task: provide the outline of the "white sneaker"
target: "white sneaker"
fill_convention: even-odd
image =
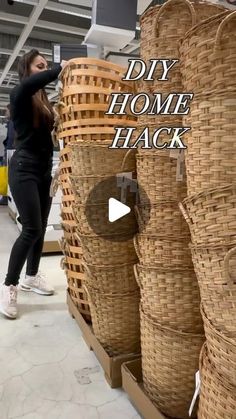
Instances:
[[[6,316],[6,317],[14,319],[17,317],[17,287],[13,285],[7,286],[3,283],[0,287],[0,312]]]
[[[54,294],[54,289],[46,284],[45,278],[41,272],[38,272],[37,275],[33,276],[26,275],[24,280],[21,281],[19,285],[21,290],[29,292],[31,291],[37,293],[41,295],[50,295]]]

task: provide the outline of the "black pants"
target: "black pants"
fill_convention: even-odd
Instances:
[[[18,283],[21,271],[27,259],[26,274],[32,276],[37,274],[43,246],[45,232],[47,225],[47,221],[51,205],[51,199],[49,195],[51,180],[52,158],[39,158],[23,150],[15,152],[10,162],[9,169],[9,184],[13,198],[19,213],[22,226],[22,231],[13,246],[9,261],[8,270],[5,282],[6,285],[17,285]]]

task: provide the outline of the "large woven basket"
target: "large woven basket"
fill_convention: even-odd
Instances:
[[[235,86],[236,48],[236,36],[235,32],[236,18],[236,12],[231,12],[228,10],[199,24],[187,33],[180,48],[181,58],[181,69],[183,80],[183,84],[185,91],[189,92],[205,94],[210,91],[219,90],[227,90]]]
[[[87,321],[91,321],[91,317],[87,293],[83,287],[86,279],[83,268],[82,263],[82,257],[81,248],[78,246],[72,246],[68,245],[64,238],[61,242],[61,248],[65,256],[63,258],[61,262],[61,266],[65,273],[67,278],[68,290],[73,302],[78,309],[78,310],[84,317]]]
[[[197,194],[187,197],[180,206],[180,208],[189,226],[193,244],[200,245],[210,245],[224,242],[228,244],[236,242],[236,185],[235,184],[222,187],[213,188]]]
[[[84,235],[79,233],[77,236],[81,244],[84,260],[85,258],[86,263],[94,265],[116,265],[133,262],[137,261],[137,256],[134,247],[133,241],[130,235],[113,234],[112,236],[106,235]]]
[[[187,175],[187,182],[188,194],[191,195],[201,192],[206,189],[228,185],[235,182],[236,170],[236,147],[235,143],[236,127],[235,118],[236,120],[236,89],[234,86],[234,91],[228,92],[224,90],[220,92],[214,92],[208,95],[200,96],[194,98],[189,115],[185,117],[185,126],[190,126],[193,128],[185,134],[185,141],[187,148],[185,155],[185,159]]]
[[[77,223],[78,230],[80,234],[89,235],[94,234],[94,230],[98,234],[103,234],[105,233],[109,235],[116,234],[129,234],[131,235],[137,233],[137,226],[135,217],[132,207],[130,213],[116,222],[112,223],[109,223],[108,218],[108,202],[104,202],[106,203],[93,204],[85,206],[86,205],[73,205],[73,213]]]
[[[147,30],[147,26],[144,15],[141,20],[141,32],[144,25],[144,33],[141,39],[141,58],[145,61],[158,57],[163,57],[175,59],[180,59],[179,46],[179,41],[185,36],[186,32],[192,28],[196,23],[219,12],[222,8],[212,4],[196,2],[192,3],[186,0],[168,0],[165,4],[160,7],[154,8],[152,12],[148,11],[146,15],[148,20],[151,24],[151,28]],[[170,71],[170,75],[168,81],[161,82],[157,79],[162,76],[162,71],[160,67],[154,72],[154,82],[148,82],[152,89],[161,92],[183,92],[181,74],[180,70],[181,66],[178,62]],[[154,15],[150,18],[151,13]]]
[[[135,171],[135,150],[129,153],[129,157],[126,161],[124,168],[121,167],[127,151],[126,149],[110,149],[109,147],[112,143],[99,143],[92,144],[80,141],[75,143],[70,143],[70,154],[72,174],[76,176],[112,176],[123,171],[131,172]]]
[[[209,358],[214,365],[217,371],[230,383],[236,387],[236,331],[234,338],[230,338],[226,336],[222,333],[215,329],[211,323],[207,318],[204,312],[203,308],[201,308],[201,313],[203,318],[205,334],[206,335],[208,354]]]
[[[141,291],[141,300],[144,312],[163,325],[180,331],[197,333],[203,331],[202,319],[200,313],[200,297],[199,290],[195,274],[193,270],[173,270],[166,268],[158,268],[150,266],[135,265],[135,275]]]
[[[188,226],[178,206],[178,201],[161,201],[154,204],[144,204],[136,206],[135,208],[139,229],[142,233],[147,234],[156,235],[164,237],[170,235],[175,239],[178,240],[184,237],[190,241],[190,235],[189,231]]]
[[[114,294],[128,293],[129,292],[137,291],[137,284],[135,279],[133,267],[133,263],[126,264],[112,265],[90,265],[83,262],[83,266],[86,274],[87,284],[91,287],[99,290],[99,292],[111,295]]]
[[[161,411],[167,416],[184,419],[189,417],[188,412],[193,395],[195,386],[195,374],[198,369],[199,355],[204,340],[204,336],[200,334],[185,333],[162,326],[141,311],[141,341],[143,377],[145,389],[151,398]]]
[[[164,10],[160,11],[162,6],[158,5],[148,8],[146,12],[142,16],[140,20],[141,34],[141,50],[142,58],[147,61],[152,58],[153,58],[152,43],[155,38],[156,28],[160,27],[158,34],[165,36],[167,34],[172,36],[176,34],[181,39],[184,33],[190,28],[192,23],[198,22],[206,19],[219,13],[226,9],[222,6],[205,1],[191,1],[195,10],[195,13],[189,7],[189,13],[187,13],[187,8],[188,6],[186,2],[182,2],[182,6],[186,7],[186,12],[182,10],[181,20],[181,24],[185,23],[183,28],[180,27],[180,22],[178,19],[178,15],[181,4],[179,1],[179,7],[176,8],[177,3],[171,2],[163,17],[160,17]],[[165,25],[165,18],[168,18],[168,24]],[[191,14],[193,20],[191,22]],[[172,5],[172,11],[171,8],[171,3]],[[196,17],[194,17],[194,13]],[[167,26],[171,23],[171,25]]]
[[[89,286],[87,290],[89,297],[91,312],[94,334],[108,353],[112,356],[140,352],[140,330],[139,307],[139,292],[137,291],[126,293],[106,294]]]
[[[136,117],[130,113],[123,115],[106,115],[106,111],[108,111],[112,93],[134,93],[134,83],[122,80],[126,72],[126,69],[106,61],[88,58],[72,59],[62,72],[60,77],[63,84],[63,88],[61,92],[59,112],[61,118],[61,122],[58,128],[58,139],[64,139],[66,143],[75,140],[95,141],[104,140],[112,141],[115,132],[114,126],[129,127],[134,127],[136,123]]]
[[[182,181],[177,181],[177,159],[170,157],[170,150],[167,151],[163,150],[158,152],[153,151],[140,153],[136,156],[137,166],[137,178],[139,183],[147,195],[151,203],[155,203],[162,199],[179,201],[187,196],[186,173],[184,172]],[[140,192],[140,199],[143,204],[145,198],[142,194],[142,189]]]
[[[70,155],[70,151],[69,147],[64,147],[60,152],[60,166],[59,164],[60,170],[60,175],[67,175],[71,173],[71,168]]]
[[[235,419],[236,405],[236,394],[235,387],[228,383],[223,375],[218,374],[214,366],[211,362],[208,355],[207,347],[205,344],[201,352],[200,361],[200,369],[201,385],[199,406],[198,415],[198,419]]]
[[[230,337],[236,333],[236,263],[235,255],[236,247],[221,245],[223,246],[199,247],[191,247],[193,262],[200,289],[201,299],[205,312],[208,318],[214,326],[217,329]]]
[[[156,235],[138,234],[140,235],[135,236],[134,241],[135,248],[141,264],[152,266],[164,266],[169,268],[174,267],[172,268],[178,267],[182,269],[193,267],[191,252],[189,248],[189,243],[187,239],[177,240],[177,239],[167,235],[163,237]]]
[[[68,290],[72,300],[74,304],[77,308],[78,310],[83,316],[87,321],[91,322],[91,318],[90,307],[87,294],[85,290],[84,289],[84,273],[82,273],[76,272],[67,268],[67,265],[65,261],[62,262],[65,272],[67,278]]]

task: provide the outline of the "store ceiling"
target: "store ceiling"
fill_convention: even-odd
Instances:
[[[0,0],[0,118],[4,115],[6,106],[9,101],[9,92],[18,81],[17,76],[17,64],[19,56],[28,51],[33,47],[39,49],[50,62],[52,59],[52,43],[58,42],[73,43],[81,43],[91,25],[91,16],[92,0],[15,0],[11,6],[8,0]],[[137,14],[137,27],[136,38],[122,50],[122,52],[131,53],[135,52],[139,47],[139,34],[138,25],[139,17]],[[151,2],[151,0],[138,0],[138,13],[142,13]],[[53,85],[49,87],[49,92],[55,90]]]

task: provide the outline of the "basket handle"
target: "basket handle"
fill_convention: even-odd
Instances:
[[[179,208],[184,218],[188,224],[189,225],[191,225],[191,223],[192,225],[191,220],[188,214],[186,209],[183,204],[183,203],[180,202],[178,205],[179,205]]]
[[[125,170],[125,165],[128,159],[132,152],[135,152],[133,151],[135,150],[131,149],[129,150],[128,150],[123,159],[121,167],[121,171],[124,172]]]
[[[236,254],[236,246],[235,246],[227,252],[224,258],[224,270],[225,278],[228,284],[233,285],[234,285],[234,280],[231,276],[230,274],[230,270],[229,263],[232,256],[232,255]]]
[[[236,18],[236,11],[235,11],[226,16],[225,18],[220,24],[217,31],[215,41],[215,48],[214,46],[215,52],[219,47],[220,49],[220,44],[223,32],[225,26],[231,19]]]
[[[83,261],[82,260],[81,264],[84,269],[86,274],[87,274],[87,276],[93,280],[93,277],[89,268],[87,264]]]
[[[158,28],[157,30],[158,22],[160,17],[163,13],[169,6],[170,5],[178,3],[182,3],[189,8],[191,15],[192,21],[192,25],[193,27],[196,23],[197,19],[196,12],[193,5],[192,4],[189,0],[168,0],[167,2],[163,4],[157,14],[156,19],[154,26],[154,32],[155,30],[154,37],[157,36],[158,36]]]
[[[83,287],[92,304],[96,307],[96,305],[93,298],[92,297],[92,296],[87,287],[87,285],[83,284]]]
[[[138,243],[137,236],[134,236],[133,241],[135,250],[137,255],[140,261],[141,258],[141,255]]]
[[[62,270],[65,270],[66,268],[66,258],[64,257],[62,257],[60,262],[60,266]]]
[[[142,289],[142,285],[140,280],[139,278],[139,274],[137,265],[136,263],[133,267],[134,269],[134,273],[136,281],[140,289]]]
[[[138,207],[139,206],[135,205],[134,208],[136,218],[139,225],[139,226],[142,225],[143,225],[143,221]]]

